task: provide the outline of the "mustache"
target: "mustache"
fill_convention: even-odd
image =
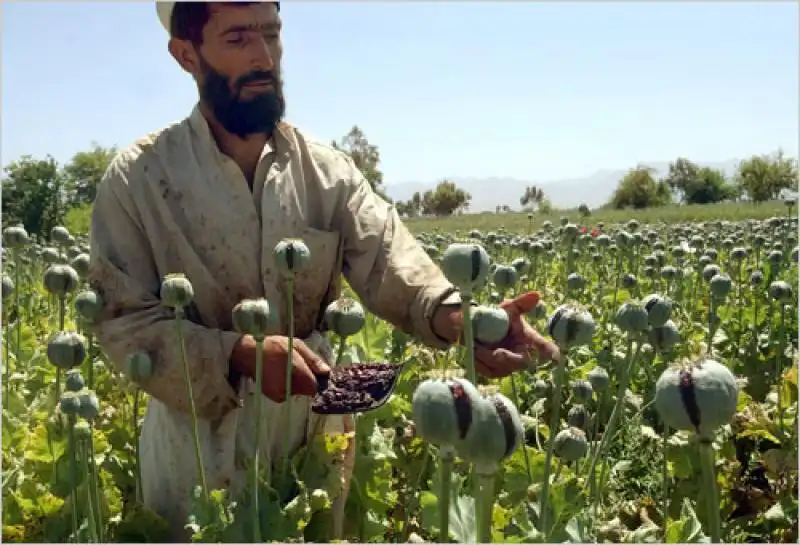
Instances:
[[[280,78],[272,71],[253,71],[239,78],[236,83],[237,90],[241,90],[243,86],[253,83],[259,82],[267,82],[277,87]]]

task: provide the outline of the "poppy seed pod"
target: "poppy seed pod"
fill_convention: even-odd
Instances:
[[[74,392],[68,391],[63,393],[59,401],[59,407],[62,413],[69,416],[76,416],[79,414],[81,405],[79,396]]]
[[[23,248],[29,244],[29,237],[27,232],[23,226],[19,225],[20,226],[12,226],[3,230],[3,246],[7,248],[16,249]]]
[[[74,303],[75,308],[79,315],[89,324],[96,324],[102,315],[104,304],[101,296],[96,290],[88,289],[80,292],[76,297]]]
[[[100,412],[99,401],[95,393],[91,391],[82,391],[78,395],[80,405],[78,413],[79,415],[88,421],[92,421],[97,418]]]
[[[596,328],[595,323],[590,313],[586,310],[576,305],[568,304],[559,306],[550,319],[548,325],[548,331],[550,335],[560,347],[568,348],[574,346],[585,345],[590,343]]]
[[[501,394],[497,393],[487,398],[482,398],[473,404],[472,423],[462,441],[458,441],[455,446],[459,455],[463,458],[473,463],[478,474],[490,474],[496,471],[498,464],[504,459],[508,457],[517,449],[523,438],[524,430],[518,410],[510,400]]]
[[[324,321],[331,330],[342,338],[345,338],[356,334],[364,327],[366,319],[364,310],[362,306],[359,302],[349,298],[342,297],[330,303],[327,307],[324,314]]]
[[[567,282],[567,289],[570,291],[578,291],[583,289],[586,285],[586,280],[581,274],[573,272],[568,275]]]
[[[256,339],[262,339],[269,334],[275,332],[279,329],[272,317],[270,305],[266,299],[261,298],[257,299],[247,299],[242,301],[235,306],[232,311],[232,322],[237,332],[249,335]]]
[[[627,301],[621,305],[615,316],[615,323],[623,332],[630,333],[637,333],[647,331],[649,325],[647,312],[642,305],[635,301]]]
[[[771,283],[769,287],[769,296],[774,300],[778,302],[787,303],[791,302],[793,294],[791,285],[784,281],[779,280]]]
[[[51,239],[57,243],[57,244],[64,245],[71,243],[72,239],[71,235],[65,227],[61,226],[57,226],[52,228],[51,233]]]
[[[467,244],[455,243],[449,246],[442,255],[442,269],[447,279],[463,293],[470,294],[484,285],[489,274],[490,258],[487,252],[480,244],[472,243]]]
[[[529,271],[530,267],[530,262],[526,259],[521,257],[513,260],[511,265],[520,275],[525,274]],[[527,241],[522,245],[526,245]]]
[[[160,292],[160,297],[163,305],[167,306],[174,309],[187,307],[191,304],[194,298],[194,293],[192,284],[186,276],[180,273],[166,275],[161,285]]]
[[[54,264],[47,268],[44,274],[43,282],[45,288],[48,292],[57,296],[62,297],[75,290],[79,283],[79,278],[77,272],[71,266],[62,264]]]
[[[473,422],[473,406],[482,399],[476,388],[468,380],[458,378],[450,380],[430,379],[421,383],[415,391],[412,400],[412,414],[417,434],[425,440],[439,446],[450,446],[465,438]]]
[[[701,274],[705,281],[710,282],[716,275],[720,274],[720,269],[718,265],[712,264],[708,264],[703,267]]]
[[[568,425],[582,430],[585,430],[589,428],[591,421],[589,413],[584,405],[575,405],[570,408],[567,414],[567,421]]]
[[[731,290],[732,286],[732,282],[729,276],[722,274],[718,274],[712,278],[710,282],[710,291],[713,297],[720,299],[727,297]]]
[[[126,357],[125,364],[125,373],[131,381],[138,383],[151,377],[153,373],[154,366],[151,358],[146,352],[138,351],[130,354]]]
[[[71,262],[71,266],[75,269],[80,278],[86,278],[89,272],[90,258],[89,254],[85,253],[80,253],[74,257]]]
[[[666,280],[671,280],[677,277],[678,272],[676,267],[669,265],[665,265],[667,266],[662,267],[660,273],[662,278]]]
[[[574,462],[584,457],[588,451],[588,443],[585,433],[580,429],[571,426],[558,432],[554,438],[553,447],[553,453],[565,462]]]
[[[615,236],[615,242],[617,247],[621,249],[626,248],[632,244],[632,236],[625,231],[619,231]]]
[[[508,314],[505,310],[497,307],[477,306],[479,307],[472,307],[470,312],[473,325],[473,330],[475,339],[484,344],[494,344],[500,342],[507,336],[510,326]]]
[[[65,384],[66,390],[74,392],[78,392],[82,390],[85,386],[85,382],[83,377],[79,369],[73,369],[68,370],[65,375]]]
[[[277,243],[273,250],[273,259],[281,275],[285,278],[291,278],[296,274],[308,268],[311,263],[311,257],[309,248],[301,239],[284,239]]]
[[[747,257],[748,253],[747,249],[743,247],[736,247],[731,250],[731,258],[736,261],[742,261]]]
[[[562,241],[566,244],[570,244],[574,243],[577,239],[578,235],[578,229],[577,225],[570,223],[564,223],[562,231]]]
[[[648,342],[657,352],[664,352],[670,350],[676,345],[681,342],[682,338],[680,332],[674,322],[668,320],[665,324],[659,327],[653,327],[648,333]]]
[[[771,250],[767,256],[767,260],[771,265],[775,266],[780,264],[783,260],[783,253],[779,250]]]
[[[647,313],[649,325],[653,327],[661,327],[669,320],[672,310],[672,301],[658,294],[651,294],[643,299],[644,308]]]
[[[632,274],[628,273],[622,276],[622,284],[625,289],[629,289],[633,288],[638,284],[638,280],[636,276]]]
[[[492,280],[497,288],[503,290],[514,287],[517,283],[519,279],[519,275],[517,271],[514,267],[506,265],[498,265],[492,274]]]
[[[47,356],[51,364],[61,369],[71,369],[82,364],[86,357],[86,350],[84,340],[82,336],[75,332],[69,331],[60,331],[55,334],[48,343],[47,348]]]
[[[48,247],[41,250],[41,257],[44,262],[48,264],[58,263],[61,259],[61,255],[59,251],[55,248]]]
[[[608,375],[608,371],[606,371],[604,367],[597,366],[589,372],[586,376],[587,379],[592,386],[592,390],[596,392],[603,392],[607,389],[611,379]]]
[[[573,399],[575,403],[583,404],[592,399],[593,391],[593,387],[590,381],[581,379],[570,382],[570,387],[572,391]]]
[[[680,430],[694,431],[703,437],[709,437],[720,427],[730,422],[736,411],[738,399],[739,389],[735,376],[726,366],[709,359],[700,359],[693,362],[684,362],[667,368],[656,382],[655,406],[663,421],[672,428]]]
[[[13,294],[15,290],[15,286],[13,281],[8,275],[3,275],[2,280],[2,299],[4,300],[8,298]]]

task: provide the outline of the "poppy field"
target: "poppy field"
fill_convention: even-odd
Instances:
[[[297,452],[286,452],[274,467],[265,467],[256,452],[248,462],[247,484],[235,494],[209,487],[200,461],[188,530],[196,542],[407,542],[600,543],[798,542],[798,247],[795,202],[786,202],[786,213],[763,220],[607,224],[567,218],[522,230],[427,231],[417,238],[461,294],[466,317],[462,344],[445,351],[428,348],[369,313],[348,289],[323,313],[335,368],[312,404],[317,415],[355,410],[355,462],[342,524],[333,524],[333,505],[342,488],[328,468],[347,448],[348,436],[317,433]],[[134,352],[116,366],[106,358],[92,328],[103,311],[103,296],[88,285],[88,240],[56,226],[48,243],[34,242],[20,225],[3,230],[2,540],[9,542],[162,542],[168,539],[168,523],[143,505],[137,439],[148,400],[144,386],[156,370],[147,352]],[[472,347],[503,340],[510,324],[500,301],[534,291],[540,298],[526,319],[559,347],[562,357],[501,379],[486,379],[476,373]],[[252,299],[231,309],[234,327],[261,342],[280,327],[268,300]],[[179,274],[165,277],[159,296],[174,311],[176,344],[193,297],[191,279]],[[272,253],[291,294],[292,276],[309,262],[303,240],[285,240]]]

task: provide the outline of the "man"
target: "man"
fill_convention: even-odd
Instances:
[[[103,296],[107,309],[97,329],[98,340],[117,366],[132,352],[147,351],[154,363],[154,373],[139,384],[151,397],[140,440],[144,503],[171,521],[175,539],[183,539],[191,490],[198,482],[180,352],[170,311],[158,299],[161,280],[168,273],[184,272],[193,284],[195,297],[184,332],[208,487],[239,490],[243,483],[243,462],[253,451],[252,393],[255,356],[254,339],[232,331],[231,310],[241,299],[264,297],[284,315],[286,307],[285,287],[273,264],[272,249],[283,237],[301,238],[310,249],[312,266],[297,275],[294,286],[294,315],[297,338],[293,353],[291,450],[300,447],[311,429],[310,402],[316,391],[315,374],[326,373],[331,351],[317,331],[324,306],[337,296],[342,272],[368,309],[432,347],[445,348],[459,339],[460,320],[457,293],[402,224],[394,209],[377,195],[347,155],[310,139],[282,120],[285,106],[281,77],[281,23],[278,3],[158,2],[158,15],[170,34],[169,53],[197,83],[200,101],[188,118],[142,138],[116,156],[99,187],[91,224],[91,283]],[[499,349],[477,348],[478,370],[486,376],[502,376],[525,367],[532,348],[543,358],[557,358],[557,351],[520,317],[529,309],[519,301],[504,302],[512,321],[512,331]],[[263,394],[267,397],[261,448],[268,464],[282,455],[286,336],[268,336],[264,349]],[[351,445],[336,509],[339,533],[354,451]],[[327,430],[352,431],[352,417],[327,417]]]

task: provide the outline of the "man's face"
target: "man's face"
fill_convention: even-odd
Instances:
[[[201,99],[209,106],[218,122],[229,132],[242,138],[254,134],[270,134],[285,114],[285,105],[280,68],[282,49],[280,38],[280,22],[275,4],[269,3],[246,4],[238,6],[234,3],[213,3],[209,6],[210,18],[203,30],[203,45],[194,48],[196,59],[192,72],[198,83]]]

